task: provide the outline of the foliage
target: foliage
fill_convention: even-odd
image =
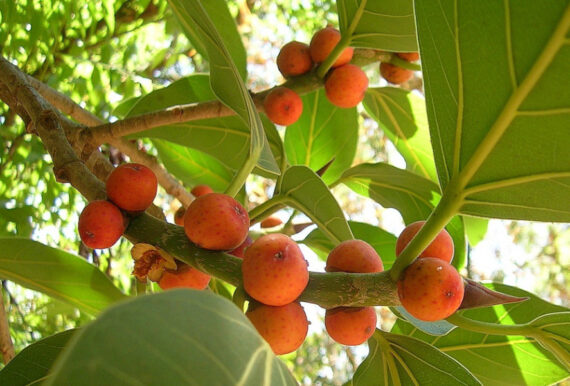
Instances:
[[[444,226],[455,242],[454,266],[468,275],[473,271],[468,249],[484,238],[488,218],[570,223],[570,137],[567,126],[570,102],[568,83],[570,8],[568,1],[472,2],[322,0],[311,3],[296,1],[105,0],[95,3],[82,0],[0,1],[0,46],[4,57],[24,71],[108,122],[134,122],[126,136],[138,146],[135,155],[158,162],[187,189],[201,183],[243,199],[254,223],[276,212],[290,217],[278,231],[290,234],[323,257],[339,242],[356,237],[367,241],[381,254],[387,273],[367,276],[314,273],[302,299],[321,305],[326,297],[356,304],[360,301],[396,307],[394,280]],[[351,352],[313,334],[297,354],[278,359],[239,310],[227,300],[241,282],[239,261],[224,253],[211,253],[190,245],[180,228],[145,215],[132,220],[124,240],[107,251],[90,251],[80,244],[75,232],[83,187],[60,183],[52,169],[57,152],[50,157],[47,139],[39,138],[29,117],[13,100],[25,94],[9,95],[6,75],[0,75],[0,135],[0,276],[3,280],[12,336],[21,353],[0,372],[0,383],[23,385],[46,378],[48,384],[146,383],[151,384],[290,384],[323,380],[322,356],[337,378],[356,384],[551,384],[567,378],[570,370],[569,311],[520,289],[498,284],[489,285],[498,291],[530,298],[526,302],[460,311],[446,321],[426,326],[394,309],[395,324],[390,331],[384,322],[368,343],[369,353],[359,365]],[[360,107],[343,110],[329,103],[322,87],[326,64],[299,78],[284,80],[276,75],[273,63],[280,45],[291,39],[306,41],[325,21],[337,25],[343,35],[338,47],[355,46],[355,62],[363,66],[372,82]],[[129,298],[129,293],[161,291],[132,283],[129,242],[152,242],[178,258],[217,277],[209,291],[170,291]],[[258,109],[267,88],[284,81],[302,95],[304,110],[299,122],[287,127],[274,126]],[[427,219],[426,225],[396,260],[394,228],[362,222],[346,197],[370,208],[394,208],[406,223]],[[414,78],[425,86],[390,87],[378,77],[378,60],[398,62],[391,53],[420,50],[422,71]],[[541,253],[557,262],[549,273],[547,286],[567,297],[568,274],[560,268],[568,252],[568,228],[553,227]],[[153,114],[179,112],[194,106],[214,106],[216,113],[172,119],[166,124],[152,125]],[[99,152],[115,166],[128,155],[91,137],[92,143],[76,153]],[[63,119],[70,142],[97,129],[70,113],[79,124]],[[155,203],[169,214],[178,208],[165,185]],[[376,283],[387,292],[374,298],[352,283]],[[383,159],[366,154],[381,143]],[[337,375],[336,359],[352,370]],[[385,149],[404,160],[400,164]],[[441,331],[436,337],[424,331]],[[84,163],[93,170],[92,158]]]

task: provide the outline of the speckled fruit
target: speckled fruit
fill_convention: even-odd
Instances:
[[[89,203],[83,210],[79,217],[78,228],[80,237],[84,244],[90,248],[97,249],[109,248],[119,239],[125,230],[124,219],[122,213],[115,205],[108,201],[102,200],[97,200]]]
[[[284,77],[288,77],[301,75],[310,71],[313,66],[313,62],[311,58],[308,45],[304,43],[296,41],[291,41],[282,47],[277,57],[276,62],[279,70]]]
[[[144,165],[132,163],[123,164],[114,169],[108,177],[106,183],[106,188],[108,199],[122,209],[133,212],[144,211],[152,204],[157,192],[157,179],[153,171]]]
[[[453,266],[441,259],[426,257],[415,261],[404,271],[397,284],[399,297],[403,307],[413,316],[424,321],[434,321],[446,318],[455,312],[461,304],[464,293],[464,286],[462,278]]]
[[[376,313],[373,307],[340,307],[327,310],[325,316],[325,326],[328,333],[335,342],[345,345],[359,345],[367,341],[373,334],[375,330],[377,319]]]
[[[449,234],[445,229],[442,229],[432,242],[418,255],[418,258],[431,257],[438,258],[450,263],[454,255],[454,245],[453,240]],[[396,256],[399,256],[404,249],[418,232],[425,223],[425,221],[417,221],[407,226],[398,237],[396,244]]]
[[[383,61],[380,65],[380,71],[381,75],[384,79],[390,83],[395,84],[401,84],[411,79],[413,75],[413,71],[406,69],[400,67]]]
[[[301,346],[308,332],[308,321],[305,312],[300,304],[295,302],[280,306],[269,306],[260,304],[247,312],[246,315],[259,333],[271,347],[274,353],[277,355],[287,354],[296,350]]]
[[[247,212],[240,203],[230,196],[219,193],[210,193],[196,198],[187,209],[184,218],[184,226],[186,235],[193,243],[202,248],[213,250],[232,250],[236,248],[244,241],[248,234],[249,224],[249,217]]]
[[[184,207],[181,207],[175,212],[174,217],[174,221],[176,225],[184,226],[184,217],[185,211],[186,211]]]
[[[235,249],[227,253],[230,254],[234,256],[239,258],[243,258],[245,251],[253,242],[252,238],[249,236],[247,236],[243,243]]]
[[[311,57],[315,63],[321,63],[328,57],[341,39],[341,35],[339,31],[332,27],[327,27],[316,32],[313,36],[310,43],[310,51]],[[351,47],[346,47],[333,64],[333,67],[338,67],[347,63],[352,59],[354,49]]]
[[[363,240],[346,240],[337,245],[329,254],[327,258],[325,270],[328,272],[338,272],[336,271],[359,273],[365,273],[382,272],[384,268],[381,258],[372,246]]]
[[[264,101],[264,110],[269,119],[274,123],[285,126],[295,123],[299,118],[303,109],[303,104],[301,99],[297,93],[285,87],[277,87],[269,92]]]
[[[271,216],[261,221],[260,226],[262,228],[270,228],[275,227],[282,224],[282,222],[280,218],[273,216]]]
[[[407,61],[409,62],[413,62],[419,60],[419,53],[417,52],[400,52],[395,54],[402,59]]]
[[[182,264],[176,271],[172,271],[166,270],[163,274],[158,283],[163,290],[174,288],[189,288],[201,290],[205,289],[207,287],[211,277],[207,274],[200,271],[186,264]]]
[[[368,79],[365,73],[357,66],[350,64],[346,64],[333,70],[325,81],[325,89],[328,100],[334,105],[343,108],[355,107],[364,98],[365,92],[368,86]]]
[[[214,192],[212,188],[210,186],[206,185],[195,185],[191,190],[191,194],[195,196],[193,197],[198,197],[209,193],[213,193]]]
[[[244,290],[253,298],[267,305],[280,306],[294,301],[304,290],[309,280],[309,276],[307,263],[298,245],[286,235],[280,234],[267,234],[258,239],[245,251],[242,268]]]

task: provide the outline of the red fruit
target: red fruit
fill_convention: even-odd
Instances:
[[[174,217],[174,221],[176,225],[183,226],[184,224],[184,220],[185,208],[183,207],[181,207],[175,212]]]
[[[283,86],[275,88],[269,92],[264,101],[264,105],[265,113],[272,122],[280,125],[287,126],[296,122],[299,118],[303,109],[303,104],[301,99],[297,93]]]
[[[309,51],[309,46],[304,43],[296,41],[291,41],[282,47],[276,59],[277,65],[279,70],[284,77],[297,76],[306,73],[311,70],[313,63]]]
[[[108,198],[119,207],[127,211],[136,212],[145,210],[152,204],[157,192],[157,179],[153,171],[144,165],[133,163],[123,164],[114,169],[108,177],[106,183],[106,189]]]
[[[243,258],[246,248],[248,248],[253,242],[252,238],[248,235],[245,240],[240,246],[233,250],[227,253],[239,258]]]
[[[201,290],[205,289],[207,287],[211,277],[207,274],[200,271],[186,264],[182,264],[176,271],[165,270],[158,283],[163,290],[174,288],[189,288]]]
[[[454,252],[454,247],[453,240],[449,234],[445,229],[442,229],[432,242],[417,256],[418,258],[433,257],[438,258],[450,263],[453,258]],[[425,223],[425,221],[417,221],[407,226],[398,237],[396,244],[396,256],[399,256],[404,249],[418,232]]]
[[[114,205],[108,201],[102,200],[90,202],[83,210],[79,217],[78,228],[80,237],[84,244],[90,248],[97,249],[109,248],[119,239],[125,230],[124,219],[120,210]]]
[[[221,193],[210,193],[205,195],[197,197],[188,207],[184,217],[184,226],[186,235],[193,243],[202,248],[213,250],[232,250],[238,247],[247,237],[250,223],[248,214],[241,204],[232,197]]]
[[[261,221],[260,226],[262,228],[270,228],[275,227],[282,224],[282,223],[281,219],[277,217],[271,216]]]
[[[383,78],[387,81],[393,84],[401,84],[411,79],[413,75],[413,71],[399,67],[390,63],[382,62],[380,65],[380,72]]]
[[[334,105],[343,108],[355,107],[364,98],[365,92],[368,87],[368,79],[365,73],[357,66],[350,64],[346,64],[333,70],[325,81],[325,89],[328,100]]]
[[[332,27],[327,27],[318,31],[314,34],[310,43],[310,53],[311,57],[315,63],[321,63],[328,57],[341,39],[341,35],[339,31]],[[338,67],[347,63],[352,59],[353,53],[353,47],[346,47],[334,63],[332,67]]]
[[[381,258],[372,246],[363,240],[346,240],[337,245],[328,255],[325,270],[328,272],[338,272],[336,271],[359,273],[365,273],[382,272],[384,268]]]
[[[426,257],[415,261],[405,269],[397,284],[399,297],[403,307],[413,316],[424,321],[434,321],[446,318],[455,312],[459,307],[462,301],[464,293],[464,281],[452,265],[441,259]]]
[[[290,303],[299,297],[307,285],[309,278],[307,263],[298,245],[286,235],[280,234],[265,235],[254,241],[252,245],[246,249],[242,265],[243,283],[245,291],[253,298],[267,305],[280,306]]]
[[[198,197],[209,193],[213,193],[213,191],[211,187],[207,185],[197,185],[191,190],[191,194],[195,196],[193,197]]]
[[[419,53],[417,52],[411,52],[403,53],[405,52],[396,53],[396,55],[402,59],[407,61],[409,62],[413,62],[419,60]]]
[[[294,351],[301,346],[308,332],[308,323],[306,315],[301,305],[295,302],[280,306],[269,306],[261,304],[248,311],[246,315],[262,337],[266,340],[276,355],[286,354]]]
[[[373,334],[375,330],[377,319],[376,313],[373,307],[340,307],[327,310],[325,316],[325,326],[328,333],[332,339],[341,344],[346,345],[360,345],[369,339]]]

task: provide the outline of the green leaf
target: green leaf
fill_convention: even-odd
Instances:
[[[504,336],[483,334],[456,328],[445,336],[436,337],[423,333],[416,328],[399,319],[394,326],[392,332],[411,336],[433,345],[461,362],[478,378],[486,385],[522,384],[527,385],[540,385],[551,384],[561,380],[568,376],[567,372],[551,353],[546,350],[533,339],[519,336]],[[489,288],[506,294],[531,298],[524,302],[470,310],[463,312],[463,316],[479,321],[509,325],[526,323],[545,314],[567,312],[566,308],[549,303],[532,294],[517,288],[501,284],[487,284]]]
[[[415,7],[425,84],[429,123],[437,169],[443,191],[451,184],[450,196],[462,198],[460,212],[467,215],[540,221],[570,221],[570,203],[568,199],[570,180],[570,136],[568,130],[570,91],[566,83],[570,53],[567,37],[570,26],[570,5],[568,1],[502,2],[450,2],[418,0]],[[482,60],[483,53],[493,60]]]
[[[439,187],[435,183],[416,174],[384,163],[361,164],[348,169],[337,182],[341,182],[357,193],[374,200],[384,207],[397,209],[401,213],[405,223],[409,224],[416,221],[427,219],[440,199]],[[465,264],[465,253],[466,245],[462,220],[458,217],[454,217],[446,227],[453,239],[455,248],[454,258],[452,264],[459,269]]]
[[[417,51],[417,47],[413,7],[413,2],[409,0],[400,1],[376,0],[337,0],[340,29],[343,35],[348,33],[352,35],[351,46],[379,49],[381,50],[410,52]]]
[[[230,13],[226,1],[222,0],[209,0],[205,1],[196,1],[201,4],[204,10],[210,18],[211,22],[219,34],[219,37],[223,42],[229,53],[234,64],[242,79],[246,79],[247,73],[246,52],[234,19]],[[208,43],[204,41],[204,37],[198,29],[203,26],[188,25],[184,21],[179,19],[183,30],[186,36],[191,42],[194,48],[203,56],[208,60],[210,55]],[[178,13],[181,2],[175,1],[170,3],[174,9],[177,17],[181,17]]]
[[[41,382],[48,377],[48,372],[62,350],[66,345],[77,329],[72,329],[48,337],[40,340],[26,347],[5,366],[0,372],[0,384],[4,385],[19,386],[23,386]]]
[[[361,222],[349,221],[348,223],[355,239],[363,240],[369,243],[381,257],[383,264],[385,270],[389,269],[395,259],[395,252],[396,236],[384,230],[377,226]],[[324,234],[318,227],[305,237],[302,242],[311,248],[319,250],[325,253],[325,257],[337,245],[324,235]]]
[[[399,88],[389,87],[369,88],[366,93],[363,102],[365,109],[378,124],[406,161],[407,169],[423,177],[437,182],[437,177],[430,140],[426,109],[425,100],[415,93]]]
[[[338,203],[325,183],[319,178],[317,174],[305,166],[296,165],[289,168],[284,173],[278,194],[291,206],[299,210],[311,218],[327,237],[335,243],[354,238],[350,228]]]
[[[124,299],[125,295],[98,269],[81,258],[58,249],[48,247],[38,242],[27,239],[0,237],[0,242],[2,246],[0,250],[0,277],[13,281],[27,288],[38,291],[68,303],[89,314],[96,314],[118,300]]]
[[[231,169],[238,170],[247,158],[250,139],[250,130],[239,116],[229,116],[227,117],[195,120],[182,123],[163,126],[140,132],[128,137],[131,138],[139,138],[144,137],[164,139],[178,144],[196,149],[215,157]],[[210,101],[216,98],[209,84],[210,79],[208,75],[201,74],[190,76],[179,80],[164,88],[156,90],[139,99],[129,112],[129,117],[163,109],[176,105]],[[275,158],[280,161],[283,156],[282,142],[274,126],[267,118],[263,117],[264,128]],[[273,155],[262,153],[260,163],[272,162]],[[256,171],[263,174],[262,168]]]
[[[542,333],[536,337],[537,341],[545,348],[555,355],[560,362],[565,365],[568,371],[570,372],[570,311],[544,315],[539,317],[530,323],[531,326],[541,330]]]
[[[46,385],[99,385],[103,384],[178,385],[224,385],[251,384],[292,385],[296,384],[283,362],[276,358],[270,348],[239,309],[226,299],[209,292],[183,289],[166,291],[158,294],[141,296],[122,303],[106,311],[95,321],[76,334],[56,363]]]
[[[485,236],[487,232],[488,224],[488,220],[483,218],[474,217],[468,216],[462,216],[463,221],[465,226],[465,231],[470,245],[473,246],[477,245]]]
[[[425,385],[429,384],[440,385],[480,385],[481,383],[459,362],[430,345],[413,338],[384,332],[377,330],[369,342],[369,355],[358,368],[352,381],[352,385]]]
[[[159,158],[170,173],[180,180],[187,186],[194,186],[200,184],[204,184],[209,185],[215,192],[221,192],[225,190],[229,184],[233,175],[232,170],[228,168],[218,160],[206,154],[199,151],[162,140],[154,139],[153,142],[157,150]]]
[[[356,108],[348,109],[339,108],[329,103],[323,89],[302,96],[303,106],[303,113],[297,122],[287,127],[285,134],[285,148],[288,160],[292,164],[305,165],[316,171],[334,159],[322,177],[323,181],[328,184],[337,179],[346,168],[350,167],[356,151],[358,136],[358,124]]]
[[[222,39],[204,8],[198,0],[168,0],[176,16],[184,29],[203,42],[208,53],[210,64],[210,82],[213,91],[220,100],[237,113],[251,131],[250,145],[248,157],[248,161],[243,165],[242,172],[248,174],[259,160],[259,167],[269,173],[279,174],[279,169],[275,161],[272,157],[264,134],[263,126],[253,101]],[[260,158],[263,152],[264,156]]]

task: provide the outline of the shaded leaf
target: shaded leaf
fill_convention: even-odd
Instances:
[[[27,239],[0,237],[0,277],[13,281],[24,287],[41,292],[70,304],[89,314],[96,314],[118,300],[124,299],[125,295],[116,287],[112,283],[107,276],[98,269],[81,258],[58,249],[49,247],[35,241]]]
[[[70,339],[78,330],[72,329],[48,337],[38,341],[26,347],[5,366],[0,372],[0,384],[15,386],[21,386],[33,384],[44,380],[48,376],[48,372],[58,356]]]
[[[378,123],[386,135],[395,146],[406,162],[408,170],[433,181],[437,181],[437,177],[429,133],[426,110],[425,100],[415,93],[399,88],[389,87],[369,88],[366,92],[363,102],[365,109]]]
[[[417,47],[413,9],[413,2],[408,0],[400,1],[378,1],[356,0],[337,0],[340,29],[343,34],[352,31],[352,38],[351,45],[355,47],[364,47],[392,51],[402,51],[406,52],[417,51]]]
[[[306,165],[313,170],[318,170],[332,160],[333,161],[322,177],[323,181],[328,184],[337,179],[351,164],[355,155],[358,137],[358,128],[357,113],[355,108],[347,109],[337,107],[331,104],[326,97],[324,90],[321,89],[302,96],[303,106],[303,112],[298,121],[287,127],[285,134],[285,148],[288,160],[292,164]]]
[[[304,213],[313,220],[313,221],[329,239],[336,243],[353,238],[350,228],[338,203],[325,183],[311,170],[307,167],[298,165],[289,168],[285,171],[277,194],[285,199],[286,203]]]
[[[504,336],[483,334],[456,328],[445,336],[436,337],[423,333],[413,326],[399,319],[394,326],[392,332],[408,335],[422,340],[437,347],[442,351],[460,361],[482,382],[486,385],[495,385],[514,384],[537,385],[552,384],[565,378],[568,374],[563,365],[558,362],[554,356],[533,339],[519,336]],[[507,325],[527,323],[544,314],[567,312],[566,308],[549,303],[523,290],[502,284],[487,284],[491,289],[514,296],[531,298],[525,302],[508,304],[463,311],[462,315],[471,319],[493,323],[498,323]]]
[[[484,239],[487,232],[488,226],[488,220],[484,218],[475,217],[469,216],[462,216],[463,222],[465,227],[465,231],[470,245],[475,247],[480,241]]]
[[[459,362],[430,345],[413,338],[384,332],[377,330],[369,342],[369,355],[358,368],[352,381],[352,385],[406,385],[410,384],[419,385],[433,384],[442,385],[480,385],[481,383]]]
[[[54,366],[52,376],[47,380],[46,385],[73,384],[89,385],[116,384],[172,385],[185,384],[210,385],[223,384],[255,384],[288,385],[297,384],[282,361],[274,356],[269,346],[259,335],[243,313],[228,300],[209,292],[183,289],[166,291],[158,294],[141,296],[122,303],[110,309],[75,335]]]
[[[424,74],[428,115],[437,169],[442,188],[453,185],[450,195],[463,197],[460,213],[476,216],[544,221],[570,221],[570,160],[568,126],[570,114],[570,92],[566,82],[570,52],[566,37],[570,28],[570,4],[566,1],[553,2],[546,0],[530,2],[449,2],[422,0],[415,3],[415,8]],[[481,60],[482,51],[493,60]]]

